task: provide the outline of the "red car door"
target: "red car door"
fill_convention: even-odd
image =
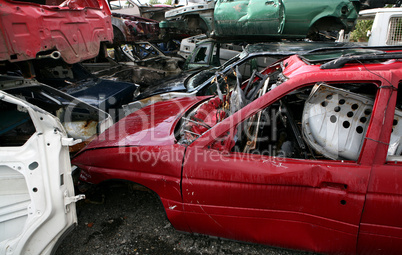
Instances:
[[[267,147],[263,153],[255,154],[244,150],[236,151],[225,145],[236,136],[238,124],[253,116],[257,109],[268,109],[268,116],[271,120],[270,132],[278,132],[277,141],[281,140],[282,134],[278,131],[285,128],[291,129],[290,125],[274,124],[272,117],[281,115],[274,109],[284,112],[284,105],[293,99],[281,96],[289,93],[293,98],[298,93],[290,92],[291,88],[282,87],[271,91],[265,104],[260,98],[216,126],[200,139],[196,140],[187,148],[183,168],[182,188],[184,208],[189,226],[193,232],[296,249],[308,250],[327,253],[355,253],[360,221],[364,204],[372,163],[362,161],[365,156],[361,155],[358,161],[347,160],[315,159],[299,157],[279,157],[273,152],[275,149]],[[301,106],[295,105],[291,111],[298,112]],[[281,100],[269,102],[269,98],[282,98]],[[300,136],[296,127],[294,137]]]
[[[373,144],[372,148],[376,148],[372,153],[376,156],[372,158],[373,166],[369,184],[368,191],[360,228],[358,243],[358,252],[361,254],[375,253],[374,254],[402,254],[402,219],[401,215],[402,209],[402,160],[400,143],[402,132],[402,114],[401,110],[402,94],[398,92],[385,88],[387,97],[392,91],[391,101],[384,97],[383,102],[389,102],[383,106],[381,117],[385,116],[384,123],[381,127],[381,135],[378,135],[379,139],[368,141]],[[395,99],[397,99],[395,108]]]
[[[196,160],[196,149],[190,148],[189,155],[186,159],[183,189],[186,215],[192,231],[217,236],[297,249],[314,250],[318,252],[333,252],[346,251],[351,253],[355,251],[359,223],[364,202],[366,185],[370,169],[370,166],[360,166],[355,163],[348,163],[325,161],[311,161],[285,160],[279,163],[268,156],[250,158],[241,153],[235,153],[228,155],[219,154],[212,150],[203,147],[202,152],[207,158],[213,158],[218,160],[204,161]]]

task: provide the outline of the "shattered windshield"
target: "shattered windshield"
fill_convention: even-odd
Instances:
[[[178,141],[182,144],[190,144],[196,139],[212,127],[223,120],[275,87],[284,82],[280,75],[282,70],[279,64],[258,72],[258,69],[254,69],[249,77],[245,76],[246,71],[241,72],[241,66],[237,66],[229,70],[226,74],[222,73],[216,72],[211,81],[216,92],[217,96],[203,103],[182,118],[179,133]]]
[[[194,90],[207,81],[211,79],[212,79],[215,74],[223,71],[229,66],[241,59],[240,55],[238,55],[234,57],[225,62],[222,66],[202,71],[193,76],[185,82],[185,85],[187,89],[187,91],[192,91]]]
[[[200,72],[193,76],[189,79],[188,80],[185,85],[186,85],[188,91],[192,91],[202,84],[208,80],[214,75],[217,70],[218,69],[214,68],[212,69],[204,70]]]

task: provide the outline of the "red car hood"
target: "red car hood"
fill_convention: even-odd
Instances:
[[[174,129],[179,118],[191,107],[202,100],[206,99],[206,97],[186,97],[182,98],[160,102],[143,108],[133,113],[122,119],[91,142],[84,150],[99,148],[112,147],[143,146],[156,145],[161,146],[174,144],[175,140],[174,133]]]

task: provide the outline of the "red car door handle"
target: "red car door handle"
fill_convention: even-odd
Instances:
[[[320,186],[322,188],[329,188],[343,190],[347,190],[348,186],[347,184],[342,183],[326,182],[322,182]]]

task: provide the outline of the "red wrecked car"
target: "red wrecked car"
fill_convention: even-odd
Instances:
[[[359,254],[400,254],[402,250],[402,147],[401,143],[402,123],[402,94],[398,89],[402,80],[402,53],[368,49],[350,49],[302,56],[291,56],[261,71],[255,70],[249,79],[243,82],[239,67],[234,69],[230,80],[218,73],[212,81],[218,84],[234,80],[237,84],[232,92],[217,91],[217,97],[190,97],[161,102],[141,109],[126,117],[95,139],[72,160],[81,171],[80,180],[96,184],[109,180],[125,180],[142,185],[155,192],[161,200],[169,220],[178,230],[293,249],[326,253]]]
[[[101,43],[112,43],[113,37],[113,31],[111,21],[111,14],[110,9],[106,0],[67,0],[63,2],[62,0],[30,0],[24,1],[0,0],[0,61],[6,60],[12,62],[22,61],[44,57],[61,58],[67,63],[72,64],[96,57],[99,53]]]

